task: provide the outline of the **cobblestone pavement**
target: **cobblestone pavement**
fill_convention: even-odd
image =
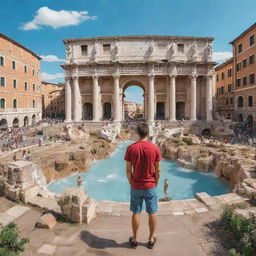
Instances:
[[[226,255],[224,250],[219,244],[214,234],[211,229],[210,224],[219,218],[220,210],[210,210],[206,212],[195,213],[180,215],[162,215],[158,216],[157,242],[153,250],[149,250],[146,246],[148,235],[147,217],[146,213],[142,213],[141,220],[141,226],[139,232],[139,245],[137,249],[131,249],[127,241],[131,233],[131,218],[127,214],[119,216],[99,216],[88,225],[82,224],[82,225],[63,223],[59,222],[53,229],[49,230],[35,228],[36,221],[41,216],[41,212],[35,209],[20,205],[16,205],[3,198],[0,198],[1,205],[0,210],[0,219],[2,214],[9,214],[12,218],[10,221],[17,223],[21,236],[29,238],[30,242],[23,256],[45,256],[49,255],[58,256],[82,256],[86,255],[105,256],[120,256],[133,255],[144,256],[155,255],[178,256],[222,256]]]

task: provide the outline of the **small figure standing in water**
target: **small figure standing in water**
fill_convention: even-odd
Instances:
[[[167,194],[168,188],[168,181],[166,178],[164,181],[164,190],[165,198],[169,197],[168,196]]]
[[[79,188],[83,185],[82,184],[83,180],[81,176],[80,175],[77,179],[77,184]]]

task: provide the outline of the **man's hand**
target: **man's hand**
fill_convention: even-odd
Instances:
[[[157,186],[160,178],[160,176],[161,162],[159,161],[160,162],[156,162],[155,165],[155,172],[156,184]]]
[[[126,173],[129,184],[131,184],[132,174],[132,162],[126,161]]]

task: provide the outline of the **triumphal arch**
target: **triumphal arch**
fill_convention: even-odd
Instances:
[[[109,37],[101,37],[70,39],[64,40],[66,48],[66,63],[62,65],[65,71],[65,109],[67,122],[89,120],[96,122],[102,121],[107,119],[116,122],[121,122],[124,118],[124,92],[129,86],[134,85],[140,86],[144,91],[144,113],[146,121],[153,122],[158,119],[173,121],[180,119],[201,120],[212,120],[212,102],[213,80],[212,70],[214,63],[212,59],[212,37],[162,36],[111,36]]]

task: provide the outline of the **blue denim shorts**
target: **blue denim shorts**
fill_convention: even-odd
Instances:
[[[150,214],[152,214],[156,213],[158,208],[157,205],[157,188],[155,187],[151,189],[133,189],[131,186],[130,210],[135,214],[137,214],[141,213],[142,210],[143,200],[145,200],[146,206],[146,212]]]

